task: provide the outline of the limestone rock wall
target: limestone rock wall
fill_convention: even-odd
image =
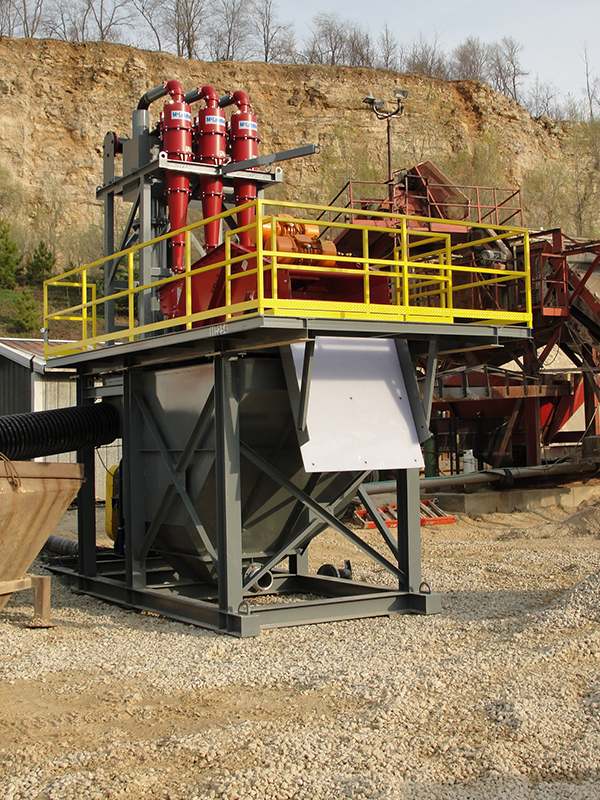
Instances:
[[[377,97],[390,98],[396,85],[409,90],[404,117],[392,121],[394,167],[407,167],[426,158],[434,159],[458,182],[465,182],[465,175],[455,177],[452,164],[463,164],[482,141],[492,142],[496,167],[500,166],[506,185],[516,185],[534,165],[561,158],[567,145],[564,126],[534,121],[522,108],[482,83],[447,83],[415,75],[406,75],[369,69],[269,65],[253,63],[208,63],[103,43],[72,44],[50,40],[0,39],[0,181],[0,200],[4,216],[19,217],[21,227],[29,225],[52,242],[62,256],[83,257],[80,251],[100,246],[101,205],[95,201],[95,187],[102,182],[102,141],[108,129],[129,137],[132,111],[143,92],[170,77],[182,81],[185,91],[208,82],[222,92],[242,87],[249,95],[259,119],[260,153],[291,148],[312,142],[321,144],[321,154],[284,164],[284,184],[276,190],[280,199],[327,202],[350,177],[384,180],[387,170],[386,128],[361,101],[370,91]],[[156,119],[162,106],[159,100],[153,108]]]

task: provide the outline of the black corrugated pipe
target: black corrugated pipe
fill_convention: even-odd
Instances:
[[[102,402],[46,411],[0,416],[0,452],[12,460],[24,460],[106,445],[115,440],[120,435],[120,416],[116,407],[106,402]]]
[[[55,536],[49,536],[44,545],[44,550],[55,555],[59,555],[74,556],[78,555],[79,549],[78,542]]]

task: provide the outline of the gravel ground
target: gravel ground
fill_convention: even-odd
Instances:
[[[0,617],[0,795],[4,800],[94,798],[197,800],[207,798],[301,800],[377,798],[399,800],[597,799],[600,794],[600,506],[462,518],[457,524],[423,528],[423,573],[443,598],[443,614],[432,618],[401,616],[266,631],[257,639],[237,640],[149,615],[129,612],[68,591],[53,577],[53,629],[35,630],[25,627],[32,612],[30,593],[16,594]],[[385,581],[385,575],[330,531],[314,542],[314,564],[351,558],[358,579]]]

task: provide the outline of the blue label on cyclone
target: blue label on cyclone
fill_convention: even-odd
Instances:
[[[173,110],[171,113],[171,118],[175,120],[185,120],[191,122],[191,113],[186,111],[178,110]]]
[[[239,123],[239,129],[244,130],[242,129],[257,131],[257,122],[246,120],[241,120]]]
[[[221,117],[217,116],[205,116],[205,124],[211,125],[215,125],[224,126],[225,124],[225,119]]]

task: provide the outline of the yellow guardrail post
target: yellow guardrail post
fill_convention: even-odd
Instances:
[[[91,283],[91,293],[93,305],[92,306],[92,338],[97,338],[97,307],[96,303],[97,295],[97,288],[95,283]],[[95,343],[92,348],[96,349],[97,345]]]
[[[45,329],[49,330],[49,313],[48,294],[49,282],[44,280],[43,287],[43,325]]]
[[[271,240],[270,250],[272,251],[271,260],[271,280],[272,284],[271,289],[271,295],[275,304],[278,299],[278,278],[277,274],[278,262],[277,251],[278,253],[277,242],[277,229],[275,216],[273,214],[269,219],[271,230]]]
[[[256,228],[256,256],[257,272],[256,276],[257,282],[257,289],[258,313],[264,316],[265,308],[264,283],[263,242],[262,236],[263,222],[263,201],[260,197],[254,201],[256,211],[254,220]]]
[[[363,227],[362,234],[363,271],[364,272],[363,279],[363,284],[364,302],[368,307],[370,304],[370,291],[369,268],[369,242],[368,229]],[[367,307],[367,314],[369,310]]]
[[[449,233],[446,237],[445,257],[446,265],[445,275],[447,279],[446,284],[446,300],[445,307],[449,309],[453,309],[453,285],[452,262],[451,238]]]
[[[191,280],[190,271],[191,273],[191,233],[189,229],[185,233],[185,314],[188,318],[192,313],[192,303]],[[192,328],[192,322],[187,322],[185,326],[188,330]]]
[[[132,250],[128,254],[128,329],[133,330],[135,326],[135,315],[134,292],[134,254]],[[129,341],[134,341],[136,336],[132,333],[129,336]]]
[[[402,304],[408,308],[409,304],[409,289],[408,266],[409,255],[408,248],[408,243],[407,222],[405,218],[402,218],[401,223],[401,245],[402,267]]]
[[[394,249],[394,270],[393,275],[395,306],[401,306],[401,265],[399,257],[400,249],[396,246]]]
[[[84,339],[88,338],[88,319],[87,314],[88,310],[87,301],[87,270],[84,268],[81,275],[81,285],[82,307],[81,321],[82,325],[82,338]]]
[[[525,230],[523,241],[525,276],[525,290],[526,304],[527,324],[531,327],[533,323],[532,310],[531,281],[530,260],[530,245],[529,232]]]
[[[225,235],[225,280],[225,306],[227,310],[231,305],[231,240],[231,232],[227,231]],[[232,314],[227,312],[225,316],[228,321],[231,318]]]

